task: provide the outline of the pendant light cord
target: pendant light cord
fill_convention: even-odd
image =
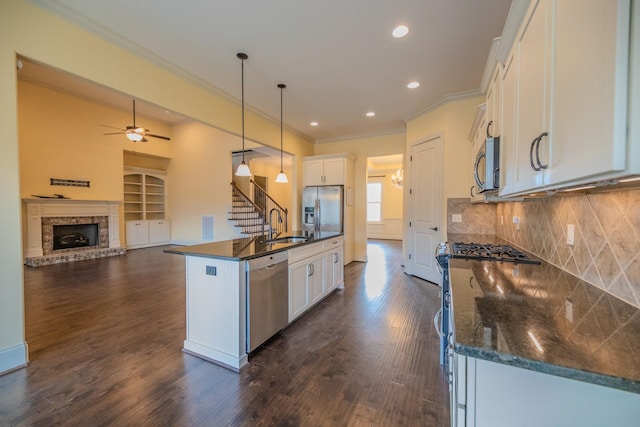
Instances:
[[[242,109],[242,163],[245,164],[245,122],[244,99],[244,58],[241,58],[241,87]]]
[[[279,85],[281,93],[281,122],[280,126],[281,134],[281,172],[283,172],[283,88],[286,87],[283,84]]]

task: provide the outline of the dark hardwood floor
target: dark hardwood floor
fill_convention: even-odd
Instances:
[[[370,241],[368,248],[369,263],[352,263],[345,268],[345,290],[336,292],[265,345],[239,374],[181,352],[185,331],[184,257],[162,253],[162,248],[131,250],[124,256],[25,269],[26,336],[32,361],[28,367],[0,376],[0,426],[26,425],[119,426],[212,426],[235,425],[322,426],[443,426],[449,422],[448,393],[445,379],[438,362],[438,341],[432,320],[439,303],[438,287],[402,273],[400,241]]]

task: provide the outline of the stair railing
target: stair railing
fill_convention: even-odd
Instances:
[[[259,214],[259,220],[256,226],[260,226],[260,234],[265,234],[266,216],[265,209],[261,207],[257,204],[243,192],[240,189],[233,180],[231,183],[232,188],[232,192],[240,197],[245,202],[252,206],[254,210],[254,212],[235,212],[233,215],[233,219],[251,219],[253,213],[256,212]]]
[[[265,220],[269,225],[271,229],[271,236],[276,237],[288,231],[288,209],[284,208],[279,204],[258,184],[254,181],[250,179],[250,188],[254,198],[255,205],[259,207],[263,207],[266,219]]]

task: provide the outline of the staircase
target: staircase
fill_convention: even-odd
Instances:
[[[263,189],[252,180],[250,182],[250,192],[254,195],[253,200],[239,189],[234,181],[231,183],[232,189],[232,208],[228,219],[234,222],[240,233],[248,237],[254,237],[267,234],[273,229],[273,237],[276,237],[287,230],[287,220],[288,210],[283,208],[268,195],[264,189]]]

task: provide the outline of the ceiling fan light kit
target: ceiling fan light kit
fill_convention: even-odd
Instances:
[[[278,183],[288,183],[287,177],[283,170],[283,90],[287,86],[281,83],[276,86],[280,89],[280,110],[281,115],[280,132],[280,146],[281,168],[280,172],[277,176],[275,182]]]
[[[244,61],[248,59],[248,55],[242,52],[237,54],[237,56],[241,61],[241,96],[242,126],[242,161],[238,168],[236,172],[236,176],[246,177],[252,175],[249,166],[245,162],[245,129],[244,88]]]
[[[145,128],[136,126],[135,120],[136,122],[135,98],[132,102],[133,106],[132,108],[133,118],[133,125],[127,126],[119,132],[107,133],[103,134],[105,135],[124,134],[130,141],[135,142],[146,142],[147,140],[145,137],[147,136],[165,140],[170,141],[169,137],[153,134],[149,133],[149,130]],[[107,127],[111,127],[113,126],[101,125]]]

